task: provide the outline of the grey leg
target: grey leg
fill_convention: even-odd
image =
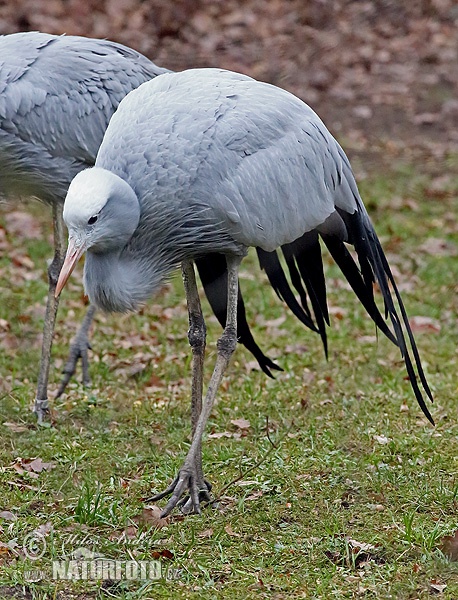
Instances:
[[[56,317],[59,301],[54,295],[59,274],[65,257],[66,241],[61,206],[54,203],[53,209],[54,243],[55,251],[53,260],[48,270],[49,289],[45,316],[40,366],[34,410],[37,416],[39,424],[43,422],[49,412],[48,398],[47,393],[52,343]]]
[[[91,347],[89,341],[89,330],[96,312],[95,305],[90,305],[75,338],[71,344],[68,358],[63,370],[63,375],[56,396],[57,399],[65,390],[68,383],[75,372],[78,359],[81,358],[83,375],[82,380],[84,386],[88,387],[91,383],[89,372],[89,366],[88,351]]]
[[[185,460],[174,482],[164,492],[153,497],[153,501],[158,500],[167,495],[172,495],[161,516],[167,516],[179,504],[183,504],[183,500],[178,502],[187,489],[189,493],[189,502],[185,499],[186,506],[190,505],[195,513],[200,513],[200,496],[204,490],[204,495],[208,496],[208,485],[203,478],[201,462],[201,450],[202,436],[209,416],[213,407],[217,391],[230,359],[235,349],[237,341],[237,309],[238,287],[238,273],[241,257],[229,256],[227,260],[228,266],[228,297],[226,326],[222,335],[217,344],[217,359],[204,402],[196,423],[193,427],[193,437],[191,445]],[[196,374],[193,361],[193,392],[198,396],[203,384],[194,380]],[[192,305],[188,297],[188,306]],[[194,278],[194,286],[197,291]],[[195,366],[197,372],[199,367]]]

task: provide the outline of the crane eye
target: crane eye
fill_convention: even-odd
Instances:
[[[92,225],[95,224],[98,219],[98,216],[96,215],[89,218],[88,223],[88,225]]]

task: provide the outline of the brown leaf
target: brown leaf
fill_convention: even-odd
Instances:
[[[6,227],[8,232],[16,237],[25,237],[29,239],[40,239],[42,235],[41,227],[39,221],[29,213],[21,211],[12,211],[5,214]]]
[[[418,248],[428,254],[438,256],[452,256],[456,255],[457,251],[455,246],[444,239],[431,237],[432,238],[427,238],[425,242]]]
[[[251,425],[249,421],[243,418],[239,418],[241,419],[237,419],[231,420],[231,424],[243,430],[248,429],[252,426]]]
[[[226,431],[222,432],[212,433],[208,435],[208,438],[215,439],[219,439],[225,437],[229,438],[233,437],[233,433]]]
[[[204,538],[208,538],[212,537],[213,533],[213,529],[211,528],[201,531],[198,535],[198,537]]]
[[[23,431],[28,431],[28,428],[26,426],[18,424],[19,423],[9,422],[4,422],[3,425],[12,431],[16,433],[25,432]]]
[[[34,531],[34,533],[36,533],[42,536],[45,536],[49,534],[53,529],[52,523],[51,522],[47,522],[47,523],[41,525],[37,527]]]
[[[134,521],[140,524],[145,525],[149,527],[159,529],[164,527],[168,525],[170,521],[170,517],[161,518],[162,509],[155,505],[145,506],[142,511],[141,514],[136,517],[134,517]]]
[[[347,539],[347,540],[350,547],[358,552],[366,552],[371,551],[376,549],[375,546],[369,543],[360,542],[350,538]]]
[[[41,458],[37,458],[29,462],[24,462],[22,463],[25,470],[36,473],[40,473],[44,470],[50,470],[55,467],[55,463],[47,463],[43,462]]]
[[[174,554],[169,550],[167,549],[164,549],[160,550],[156,550],[151,553],[152,558],[158,560],[158,559],[163,558],[171,560],[174,558]]]
[[[40,489],[36,487],[22,483],[18,483],[13,481],[11,481],[6,482],[10,485],[17,487],[21,489],[27,489],[33,491],[37,491]]]
[[[341,307],[337,306],[329,306],[328,310],[329,314],[334,315],[338,320],[342,320],[347,314],[347,310]]]
[[[11,521],[15,521],[17,520],[17,516],[12,513],[11,511],[5,510],[4,511],[0,511],[0,519],[8,520]]]
[[[131,525],[131,526],[126,527],[124,531],[124,536],[125,534],[126,539],[133,539],[137,537],[138,530],[137,527]]]
[[[409,320],[410,325],[413,332],[416,333],[422,332],[423,333],[435,333],[440,332],[441,328],[440,322],[436,319],[424,316],[412,316]]]
[[[458,530],[456,530],[453,536],[444,536],[441,540],[439,547],[443,554],[448,557],[452,561],[458,561]]]
[[[263,496],[263,492],[260,490],[251,494],[244,499],[244,501],[250,501],[258,499],[258,498]]]
[[[226,525],[225,528],[226,533],[230,536],[237,537],[241,537],[240,534],[235,533],[232,528],[231,524],[230,523]]]
[[[446,590],[447,586],[448,585],[439,583],[434,580],[430,583],[430,591],[433,593],[440,594]]]

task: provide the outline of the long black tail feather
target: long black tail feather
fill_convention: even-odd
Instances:
[[[326,324],[330,324],[327,304],[326,287],[320,246],[317,232],[313,231],[305,234],[293,242],[282,246],[282,250],[291,276],[292,281],[297,280],[297,268],[305,285],[312,307],[314,313],[318,331],[321,337],[326,357],[328,356]],[[294,286],[298,289],[297,285]]]
[[[408,377],[417,400],[424,414],[433,425],[434,421],[425,402],[419,381],[428,398],[432,401],[432,394],[425,377],[419,354],[403,303],[387,260],[374,229],[361,202],[358,212],[351,214],[337,209],[346,226],[348,237],[345,241],[351,243],[355,248],[359,265],[355,261],[345,245],[341,235],[334,235],[332,231],[308,232],[293,242],[282,246],[292,284],[298,293],[303,307],[300,306],[292,291],[276,252],[268,252],[257,248],[261,268],[265,270],[270,282],[280,299],[284,300],[293,313],[309,328],[320,333],[327,356],[326,326],[329,322],[323,266],[318,235],[322,238],[332,256],[351,286],[356,295],[376,325],[387,338],[399,347],[406,366]],[[385,310],[385,320],[375,302],[373,285],[376,281],[379,285],[383,299]],[[310,301],[317,326],[313,323],[307,304],[307,294]],[[385,321],[388,317],[391,321],[394,333]],[[398,311],[394,303],[393,293],[398,305]],[[409,340],[410,350],[407,345],[406,336]]]
[[[268,252],[260,248],[256,248],[261,269],[265,271],[270,283],[280,299],[285,302],[293,313],[302,323],[313,331],[318,332],[318,330],[312,319],[306,302],[301,306],[297,301],[289,285],[280,262],[276,251]]]
[[[433,401],[433,397],[425,376],[416,344],[408,319],[406,311],[387,260],[375,231],[361,203],[359,211],[346,218],[346,223],[350,230],[353,243],[359,260],[368,262],[378,283],[384,300],[386,313],[390,317],[394,330],[396,342],[404,359],[409,379],[417,400],[423,412],[430,422],[434,425],[434,421],[427,407],[418,383],[418,377],[429,400]],[[404,332],[404,328],[407,333],[415,363],[416,372],[407,346]],[[402,319],[399,318],[390,289],[390,284],[397,301]]]
[[[374,300],[372,280],[364,280],[359,269],[350,253],[341,240],[334,236],[328,235],[321,235],[322,238],[335,262],[339,267],[367,312],[377,326],[393,343],[397,345],[397,340],[387,325],[380,312]]]
[[[225,257],[221,254],[208,254],[195,260],[196,264],[205,293],[214,313],[223,328],[225,327],[227,311],[227,265]],[[254,355],[264,373],[273,379],[272,370],[276,370],[280,371],[284,370],[263,354],[263,353],[255,341],[249,327],[246,317],[245,307],[240,288],[238,294],[237,317],[237,333],[239,341]]]

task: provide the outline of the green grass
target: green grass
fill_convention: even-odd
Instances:
[[[435,400],[432,410],[437,426],[429,426],[415,402],[397,349],[382,337],[373,343],[374,329],[350,291],[343,286],[336,267],[327,259],[329,303],[333,309],[329,361],[325,360],[318,338],[288,314],[283,323],[274,322],[286,313],[258,268],[252,253],[245,262],[241,281],[250,322],[259,345],[286,370],[273,381],[245,366],[252,358],[241,346],[236,351],[209,422],[203,451],[205,469],[217,497],[224,490],[216,508],[207,508],[201,517],[172,518],[165,527],[156,529],[144,509],[145,498],[169,484],[189,448],[189,352],[186,335],[187,318],[181,282],[178,276],[136,316],[98,316],[91,355],[92,390],[84,390],[74,380],[65,396],[53,403],[53,427],[38,428],[31,410],[37,369],[43,302],[46,294],[45,259],[51,254],[49,243],[6,234],[0,262],[0,285],[2,296],[0,373],[1,377],[0,511],[11,511],[16,520],[0,519],[0,596],[40,599],[255,598],[401,598],[458,598],[458,563],[449,561],[439,550],[442,538],[458,530],[457,319],[457,209],[458,177],[453,172],[444,180],[411,167],[399,167],[398,171],[372,175],[361,182],[361,190],[389,258],[396,270],[409,315],[434,318],[435,328],[415,334]],[[169,579],[121,581],[53,581],[51,561],[67,557],[79,547],[113,560],[160,561]],[[70,339],[84,313],[78,274],[63,294],[56,335],[51,389],[55,391]],[[25,557],[23,547],[26,536],[41,526],[47,549],[37,561]],[[207,376],[215,356],[215,343],[220,330],[214,319],[208,319]],[[31,206],[47,241],[51,227],[43,208]],[[9,254],[31,257],[36,268],[12,266]],[[423,246],[429,237],[449,243],[438,254]],[[28,465],[36,456],[52,466],[35,473]],[[243,432],[230,422],[239,418],[249,419],[250,427]],[[230,437],[207,437],[225,431]],[[0,225],[8,210],[2,207]]]

